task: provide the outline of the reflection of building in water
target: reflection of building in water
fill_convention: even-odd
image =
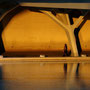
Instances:
[[[89,71],[90,67],[90,64],[80,64],[79,71],[79,77],[78,77],[81,81],[82,82],[87,86],[89,87],[90,85],[90,80],[89,82],[90,78],[90,69]]]
[[[85,88],[89,88],[90,86],[90,82],[89,84],[90,79],[89,64],[81,64],[79,65],[78,74],[76,74],[70,78],[70,80],[68,79],[69,77],[66,78],[66,74],[65,76],[66,73],[63,72],[65,72],[64,69],[65,71],[64,67],[64,63],[45,63],[47,62],[36,63],[32,62],[34,63],[27,63],[11,64],[2,64],[1,68],[2,70],[3,79],[2,80],[14,81],[11,83],[15,83],[17,80],[17,83],[21,83],[22,86],[23,82],[35,83],[34,84],[34,86],[32,85],[28,86],[29,88],[33,87],[32,88],[36,86],[38,85],[39,88],[41,88],[41,85],[45,85],[45,87],[49,88],[51,90],[50,88],[57,88],[57,87],[59,88],[64,87],[62,86],[63,84],[65,89],[66,87],[67,89],[66,85],[68,80],[69,89],[70,88],[72,88],[72,86],[75,87],[81,88],[81,87]],[[68,64],[68,65],[67,69],[69,70],[70,68],[69,67],[73,64]],[[67,76],[69,72],[67,70],[67,74]],[[39,81],[43,83],[38,83]],[[23,85],[25,85],[29,84],[27,83],[25,84]],[[18,86],[16,83],[16,87]],[[9,81],[9,83],[8,86],[10,83]],[[12,88],[14,87],[9,87]],[[6,83],[5,85],[7,85]],[[75,79],[72,79],[73,78]]]

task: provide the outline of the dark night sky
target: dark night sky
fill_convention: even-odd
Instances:
[[[88,3],[89,2],[90,4],[90,0],[0,0],[0,3],[6,1],[11,2],[9,1],[14,1],[27,2],[41,2],[54,3],[61,3],[65,2],[66,3],[71,3],[69,2],[74,3],[74,2],[77,3]]]

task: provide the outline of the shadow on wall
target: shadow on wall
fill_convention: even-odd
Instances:
[[[1,35],[3,30],[3,27],[1,21],[0,24],[0,55],[5,52],[5,51],[2,39]]]

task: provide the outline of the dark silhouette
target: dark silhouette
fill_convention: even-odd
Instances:
[[[3,26],[1,22],[0,21],[0,55],[5,52],[4,46],[3,43],[2,37],[1,34],[2,36]]]
[[[66,57],[64,56],[69,56],[69,53],[67,49],[68,49],[67,46],[67,44],[65,44],[64,47],[64,52],[63,56]]]

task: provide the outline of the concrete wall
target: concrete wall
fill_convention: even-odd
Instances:
[[[2,34],[3,41],[6,53],[7,52],[22,52],[39,51],[63,51],[64,49],[65,42],[68,46],[68,49],[70,49],[67,37],[65,31],[49,17],[46,15],[43,14],[43,13],[28,11],[30,10],[24,10],[22,11],[12,18],[12,19],[8,24],[4,30]]]

